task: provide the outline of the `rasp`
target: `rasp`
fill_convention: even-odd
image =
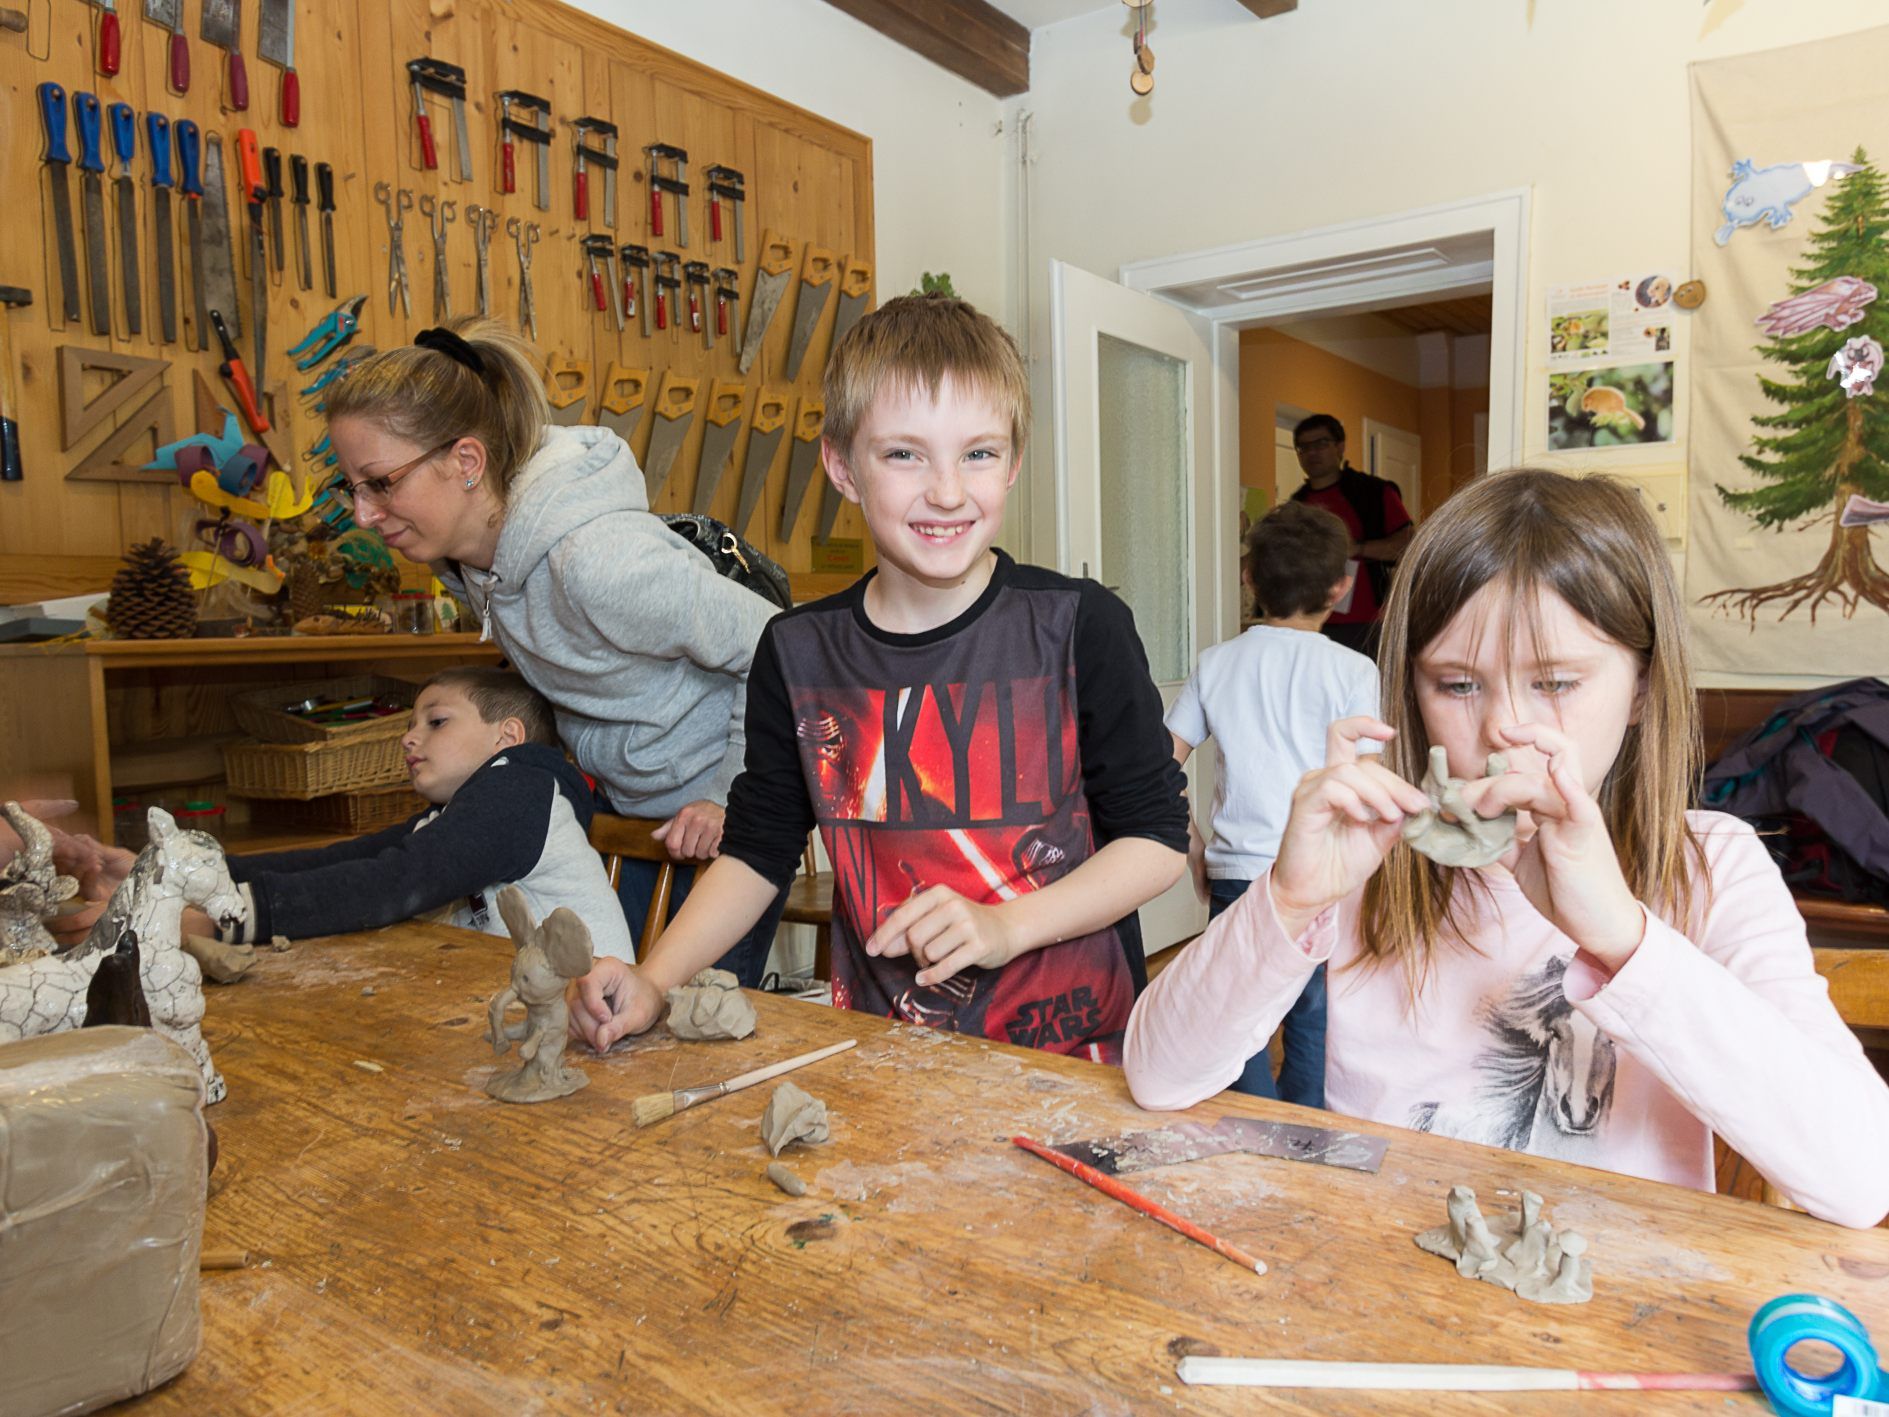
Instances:
[[[116,101],[107,109],[114,155],[120,168],[113,181],[115,213],[118,227],[121,280],[129,334],[142,334],[142,303],[138,246],[138,223],[134,183],[131,171],[136,145],[136,113],[130,104]]]
[[[194,121],[182,118],[174,126],[179,167],[179,189],[184,200],[193,291],[194,347],[200,351],[209,347],[208,294],[203,227],[202,147],[200,130]]]
[[[787,393],[783,388],[767,387],[759,393],[745,455],[736,516],[732,526],[738,535],[747,535],[745,530],[762,498],[767,479],[783,436],[788,408]]]
[[[224,167],[222,137],[212,132],[203,141],[203,263],[204,302],[209,309],[221,312],[226,329],[234,337],[240,337],[242,330],[236,284],[233,236]],[[208,341],[211,334],[206,330],[203,338]]]
[[[672,370],[665,373],[655,404],[653,426],[644,466],[649,504],[653,507],[686,437],[693,419],[699,380],[678,375]]]
[[[279,273],[284,270],[284,252],[283,223],[281,207],[285,191],[283,183],[282,155],[279,149],[270,146],[261,152],[267,202],[267,212],[271,262],[274,270]]]
[[[757,273],[737,367],[744,375],[751,370],[760,351],[769,327],[791,277],[793,268],[793,246],[771,230],[764,233],[758,257]]]
[[[700,515],[708,515],[724,469],[729,460],[741,430],[747,397],[747,386],[743,383],[715,379],[712,383],[705,411],[705,430],[691,510]]]
[[[617,434],[627,445],[631,440],[645,406],[649,371],[641,368],[630,368],[613,363],[605,377],[599,409],[599,422]]]
[[[334,227],[335,202],[333,169],[330,163],[318,162],[315,167],[317,190],[317,209],[321,216],[325,292],[329,299],[337,299],[337,284]]]
[[[1165,1128],[1055,1146],[1051,1149],[1082,1162],[1107,1175],[1117,1175],[1229,1153],[1246,1153],[1373,1173],[1379,1171],[1388,1143],[1383,1139],[1349,1131],[1228,1116],[1211,1127],[1185,1121]]]
[[[57,83],[48,82],[39,84],[36,91],[46,142],[44,161],[48,169],[63,317],[67,324],[78,323],[82,315],[68,175],[71,156],[67,143],[66,91]]]
[[[91,308],[90,328],[94,334],[105,336],[112,334],[112,303],[102,182],[102,110],[96,94],[76,91],[72,96],[74,119],[79,141],[78,165],[81,171],[82,208],[84,221],[88,294]]]
[[[788,380],[797,379],[803,360],[832,293],[837,271],[837,261],[832,251],[809,245],[803,259],[797,305],[786,360],[785,373]]]
[[[783,503],[780,536],[783,542],[790,541],[810,481],[820,461],[820,446],[824,415],[824,402],[815,396],[801,396],[795,418],[786,492]]]
[[[151,164],[151,198],[160,338],[166,345],[177,341],[176,281],[171,202],[172,184],[170,122],[163,114],[148,111],[145,121]]]
[[[308,216],[310,200],[309,167],[307,158],[299,153],[290,156],[291,202],[295,209],[299,284],[302,290],[312,290],[312,260]]]
[[[250,233],[249,258],[251,285],[251,335],[255,353],[251,372],[259,391],[265,378],[268,269],[265,242],[265,208],[268,194],[256,133],[249,128],[237,131],[238,170],[247,206]]]

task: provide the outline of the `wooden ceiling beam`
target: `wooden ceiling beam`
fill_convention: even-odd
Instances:
[[[1269,18],[1297,10],[1298,0],[1240,0],[1241,4],[1259,18]]]
[[[1030,31],[1024,26],[984,0],[828,0],[829,4],[951,72],[998,97],[1010,97],[1026,92],[1029,86]]]

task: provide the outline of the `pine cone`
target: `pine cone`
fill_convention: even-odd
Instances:
[[[310,561],[303,559],[291,562],[285,573],[285,583],[288,595],[289,617],[291,623],[320,613],[327,602],[328,598],[315,567]]]
[[[157,538],[129,549],[124,558],[125,565],[113,578],[106,615],[107,622],[115,637],[130,639],[153,639],[190,637],[197,624],[197,601],[184,568],[176,561],[176,553]]]

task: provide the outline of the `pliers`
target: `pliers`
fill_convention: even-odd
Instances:
[[[375,183],[374,198],[385,210],[389,243],[389,277],[388,294],[389,314],[393,313],[397,304],[404,314],[411,316],[408,269],[403,246],[404,213],[413,208],[415,199],[411,191],[404,188],[394,189],[385,180]]]
[[[337,349],[351,341],[360,328],[360,316],[368,297],[364,294],[355,296],[338,306],[313,327],[304,339],[286,352],[291,356],[305,355],[295,361],[297,369],[304,372],[316,366]]]

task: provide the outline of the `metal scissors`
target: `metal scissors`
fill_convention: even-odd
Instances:
[[[521,223],[517,217],[509,217],[506,224],[506,232],[514,238],[520,270],[520,327],[534,341],[538,338],[531,275],[532,254],[531,249],[541,238],[541,228],[537,222]]]
[[[489,245],[498,217],[496,212],[481,205],[473,204],[466,208],[466,219],[472,230],[475,240],[476,264],[476,313],[481,317],[490,316]]]
[[[389,235],[390,267],[388,294],[390,315],[397,301],[404,315],[411,315],[408,270],[403,247],[404,213],[415,205],[413,194],[407,189],[398,189],[397,196],[385,180],[375,183],[374,199],[385,208]]]
[[[433,296],[434,300],[433,318],[437,323],[450,317],[450,297],[448,283],[446,248],[447,226],[456,220],[456,200],[439,202],[431,193],[420,196],[418,209],[430,225],[433,246],[434,266]]]

